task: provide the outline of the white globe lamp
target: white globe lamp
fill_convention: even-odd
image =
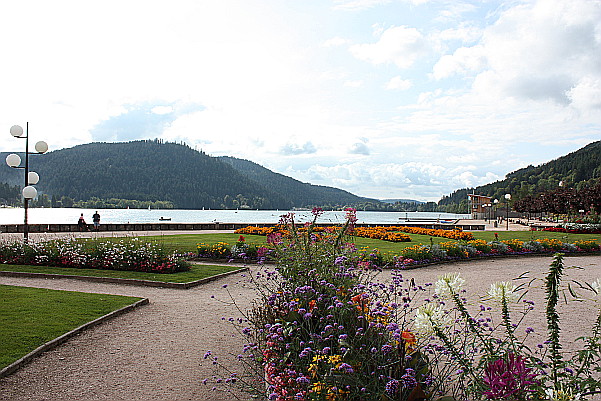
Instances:
[[[30,185],[34,185],[38,183],[40,178],[38,174],[35,172],[29,172],[28,175],[28,184]]]
[[[32,199],[36,197],[37,195],[37,191],[35,188],[35,187],[29,185],[23,188],[22,193],[25,199]]]
[[[46,142],[44,141],[40,141],[35,144],[35,148],[36,152],[40,153],[44,153],[48,151],[48,146]]]
[[[15,168],[19,166],[21,162],[21,157],[16,154],[9,154],[6,158],[6,162],[8,166]]]
[[[20,137],[22,136],[24,132],[22,127],[18,125],[13,125],[10,129],[10,133],[15,137]]]

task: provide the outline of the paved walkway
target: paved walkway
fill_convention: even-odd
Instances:
[[[242,285],[234,285],[241,279],[238,274],[188,290],[161,289],[123,285],[91,283],[65,279],[56,280],[36,279],[0,278],[0,284],[19,285],[54,289],[123,295],[150,298],[149,304],[91,329],[53,350],[44,354],[9,377],[0,380],[0,400],[209,400],[232,400],[232,395],[211,391],[211,386],[203,385],[200,381],[213,375],[213,366],[201,357],[208,349],[223,357],[242,349],[242,338],[236,334],[229,322],[220,318],[241,315],[233,304],[221,302],[218,297],[227,301],[227,292],[221,286],[228,283],[239,306],[247,310],[254,295],[252,290]]]
[[[220,318],[240,316],[237,307],[245,311],[250,307],[255,294],[240,275],[233,275],[187,290],[164,289],[123,285],[91,283],[67,279],[39,279],[0,277],[1,284],[145,297],[150,298],[150,304],[93,328],[44,354],[9,377],[0,380],[0,400],[22,401],[121,400],[137,401],[160,400],[233,400],[232,395],[222,392],[215,392],[201,383],[202,379],[211,377],[213,370],[210,362],[201,358],[206,350],[211,350],[227,364],[227,356],[239,354],[243,341],[230,324]],[[528,270],[531,277],[544,277],[552,258],[545,256],[500,259],[438,265],[407,271],[405,277],[415,279],[417,283],[433,282],[441,273],[458,271],[465,278],[468,294],[482,294],[492,282],[509,280]],[[593,321],[596,313],[579,305],[562,311],[562,334],[566,348],[572,347],[572,340],[583,333]],[[567,275],[582,281],[592,281],[601,276],[601,255],[566,258],[565,266],[580,265],[583,270],[570,270]],[[544,334],[544,315],[543,311],[521,327],[533,326],[540,337]],[[545,293],[540,287],[528,293],[528,299],[536,300],[540,308]],[[227,301],[228,290],[233,296],[238,306]],[[380,277],[387,281],[391,272],[384,272]],[[240,366],[231,361],[230,367],[237,370]],[[251,399],[248,395],[242,394],[240,399]]]

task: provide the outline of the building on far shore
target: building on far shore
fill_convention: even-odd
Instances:
[[[491,197],[480,195],[472,194],[468,194],[468,204],[472,219],[476,219],[485,220],[494,218],[495,214],[492,209],[496,206]]]

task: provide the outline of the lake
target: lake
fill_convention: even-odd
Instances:
[[[310,211],[249,210],[189,210],[167,209],[158,210],[138,209],[99,209],[98,211],[101,216],[101,223],[112,223],[116,224],[129,223],[158,223],[164,218],[173,223],[246,223],[253,224],[257,223],[276,224],[280,220],[280,216],[291,212],[295,213],[295,222],[303,223],[311,220],[313,216]],[[470,214],[457,214],[433,212],[383,212],[357,211],[358,223],[369,224],[393,224],[422,219],[443,220],[470,219]],[[28,224],[51,224],[76,223],[81,213],[83,213],[87,223],[92,224],[92,215],[96,209],[58,208],[28,208]],[[0,208],[0,224],[22,224],[24,219],[24,210],[20,208]],[[344,222],[346,214],[344,211],[327,211],[319,218],[318,222],[340,224]]]

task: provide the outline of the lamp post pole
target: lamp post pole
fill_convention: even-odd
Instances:
[[[505,194],[505,198],[507,203],[506,208],[506,231],[508,231],[509,227],[508,212],[509,214],[509,202],[511,198],[511,194]]]
[[[28,224],[28,212],[29,200],[35,198],[37,195],[37,191],[33,185],[37,184],[39,180],[39,176],[37,173],[29,171],[29,144],[28,123],[27,121],[25,133],[20,125],[15,125],[10,128],[10,132],[14,137],[25,139],[25,161],[24,166],[21,166],[21,158],[15,154],[11,154],[6,157],[6,164],[12,168],[24,169],[24,187],[22,191],[24,199],[24,243],[28,242],[29,229]],[[36,152],[32,152],[32,154],[43,154],[48,150],[48,146],[45,141],[40,141],[35,144]]]

